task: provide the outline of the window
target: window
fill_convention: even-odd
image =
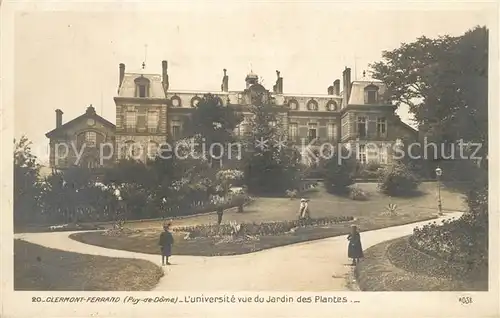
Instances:
[[[135,129],[136,125],[136,120],[137,120],[135,111],[127,111],[126,114],[126,121],[125,119],[127,129]]]
[[[310,123],[309,126],[308,133],[308,137],[309,141],[311,141],[317,138],[317,124],[315,123]]]
[[[171,123],[171,132],[172,136],[174,139],[178,139],[180,137],[181,129],[181,125],[180,121],[176,120],[173,120]]]
[[[359,137],[366,137],[367,133],[366,117],[358,117],[357,122],[357,130]]]
[[[367,160],[366,153],[365,145],[359,145],[358,150],[359,148],[358,155],[358,159],[361,164],[366,164]]]
[[[159,117],[157,111],[149,111],[147,114],[147,125],[149,132],[156,132],[157,130]]]
[[[289,126],[289,134],[291,139],[294,139],[298,137],[298,124],[296,123],[290,123]]]
[[[365,104],[376,104],[378,101],[378,87],[375,85],[371,84],[365,88]]]
[[[135,96],[137,97],[144,98],[149,97],[149,91],[150,81],[146,78],[142,76],[139,77],[135,79],[136,91]]]
[[[85,132],[85,143],[86,147],[92,147],[92,148],[96,147],[97,141],[97,137],[96,133],[92,131],[87,131],[89,132]]]
[[[277,123],[276,121],[272,120],[270,121],[269,122],[269,127],[274,127],[272,128],[276,127]]]
[[[329,125],[328,123],[327,130],[328,137],[330,140],[334,140],[337,139],[337,129],[335,124],[331,123]]]
[[[139,97],[143,98],[146,97],[147,97],[146,94],[146,85],[138,85]]]
[[[387,126],[386,119],[385,117],[379,117],[381,118],[377,118],[377,135],[383,137],[381,136],[385,137],[386,135],[386,130]]]

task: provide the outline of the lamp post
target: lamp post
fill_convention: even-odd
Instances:
[[[441,186],[440,183],[441,183],[440,181],[442,173],[442,169],[438,167],[435,170],[437,182],[438,196],[438,211],[439,215],[442,215],[442,207],[440,190]]]

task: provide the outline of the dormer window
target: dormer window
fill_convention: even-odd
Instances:
[[[141,98],[145,98],[149,97],[150,81],[146,78],[142,76],[135,79],[136,91],[135,96]]]
[[[375,85],[371,84],[365,88],[365,104],[374,104],[378,103],[378,90],[379,88]]]

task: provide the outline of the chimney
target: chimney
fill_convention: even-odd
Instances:
[[[162,82],[164,90],[167,91],[169,87],[169,83],[168,68],[168,62],[165,60],[163,60],[162,63]]]
[[[60,128],[58,127],[62,126],[62,116],[63,114],[62,110],[58,109],[55,110],[56,114],[56,128]]]
[[[226,72],[228,71],[225,69],[223,69],[224,74],[222,82],[221,89],[224,92],[228,92],[228,77]]]
[[[351,69],[346,67],[344,71],[343,72],[343,98],[342,103],[345,107],[348,104],[350,95],[351,77]]]
[[[125,72],[125,64],[121,63],[119,65],[119,83],[118,90],[119,90],[122,84],[124,78]]]
[[[283,79],[284,78],[280,77],[280,71],[278,70],[276,70],[277,78],[276,83],[274,87],[274,89],[275,93],[279,94],[283,94]]]
[[[328,95],[334,95],[334,87],[333,86],[329,86],[328,89]]]
[[[338,79],[334,81],[333,86],[333,95],[340,96],[340,80]]]

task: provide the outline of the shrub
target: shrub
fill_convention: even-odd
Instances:
[[[395,196],[411,194],[413,192],[417,189],[420,182],[415,176],[404,164],[397,163],[384,169],[379,178],[379,182],[378,186],[381,192],[386,194]]]
[[[237,232],[240,235],[260,236],[265,235],[277,235],[289,232],[294,228],[301,226],[309,226],[330,225],[353,220],[353,217],[349,216],[338,216],[338,217],[298,220],[293,220],[272,222],[256,223],[248,223],[236,224],[240,227]],[[181,227],[172,228],[174,232],[189,232],[191,238],[202,237],[227,236],[234,235],[235,231],[235,223],[217,225],[213,224]]]
[[[350,191],[350,197],[352,200],[363,201],[368,200],[368,194],[359,188],[357,187],[353,187]]]
[[[397,214],[398,205],[390,203],[385,209],[385,214],[391,216],[396,216]]]
[[[298,192],[297,190],[286,190],[286,196],[290,198],[291,200],[297,198]]]
[[[354,183],[353,176],[355,172],[356,163],[354,157],[348,154],[348,150],[344,148],[341,148],[336,151],[332,157],[323,163],[324,169],[324,184],[327,191],[331,193],[348,193],[349,189],[348,187]],[[341,153],[343,157],[339,158],[339,150]],[[348,159],[341,159],[346,158]]]

